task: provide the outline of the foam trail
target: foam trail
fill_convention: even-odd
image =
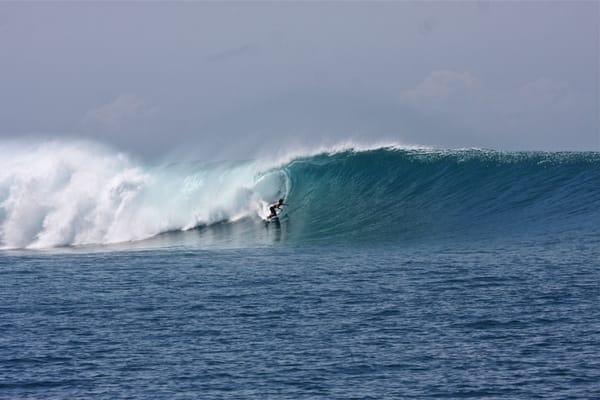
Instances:
[[[4,248],[42,248],[55,246],[111,243],[143,239],[166,231],[187,229],[200,225],[262,213],[265,203],[285,191],[285,186],[277,176],[266,179],[257,187],[257,166],[252,163],[189,164],[149,168],[137,163],[126,155],[89,143],[52,142],[39,144],[10,143],[0,145],[0,242]]]

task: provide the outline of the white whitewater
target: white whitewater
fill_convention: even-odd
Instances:
[[[43,248],[56,246],[112,243],[145,239],[165,231],[184,230],[225,220],[234,220],[249,216],[264,215],[267,202],[289,192],[289,182],[284,172],[276,171],[265,174],[266,165],[256,162],[220,163],[186,163],[157,167],[146,167],[124,154],[90,143],[51,142],[47,143],[0,143],[0,245],[4,248]]]

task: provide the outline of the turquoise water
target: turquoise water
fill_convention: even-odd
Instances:
[[[600,231],[600,156],[596,153],[505,153],[474,151],[414,151],[382,149],[301,157],[264,169],[240,190],[204,196],[202,202],[221,196],[221,206],[189,223],[181,214],[164,216],[168,229],[141,240],[121,229],[143,215],[126,211],[129,201],[151,214],[164,198],[156,196],[153,180],[110,181],[106,203],[77,199],[70,184],[78,176],[64,165],[43,197],[16,172],[0,181],[3,250],[0,257],[0,398],[170,398],[551,398],[596,398],[600,396]],[[208,183],[219,182],[234,187],[244,180],[249,163],[195,164],[148,169],[144,173],[171,177],[170,197],[180,209]],[[277,225],[260,219],[261,207],[246,207],[284,194],[290,205]],[[104,206],[119,198],[120,212],[104,219]],[[13,223],[17,217],[26,228],[17,235]],[[63,187],[71,195],[70,202],[53,202],[64,198]],[[36,213],[18,213],[25,205]]]

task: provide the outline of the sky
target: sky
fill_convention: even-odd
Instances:
[[[278,149],[327,145],[346,141],[366,144],[390,142],[446,148],[489,148],[503,150],[600,150],[600,3],[594,1],[466,2],[180,2],[88,2],[0,3],[0,142],[16,139],[82,139],[102,143],[145,158],[184,153],[199,159],[249,158]]]

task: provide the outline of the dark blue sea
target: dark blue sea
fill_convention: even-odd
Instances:
[[[257,168],[254,162],[218,163],[181,163],[157,166],[131,165],[121,159],[99,169],[91,151],[69,148],[59,162],[30,165],[26,174],[14,166],[0,173],[0,341],[0,399],[215,399],[266,398],[379,399],[383,398],[600,399],[600,153],[507,153],[477,150],[446,151],[379,149],[298,156],[277,165]],[[265,206],[283,196],[287,205],[276,222],[264,222]]]

